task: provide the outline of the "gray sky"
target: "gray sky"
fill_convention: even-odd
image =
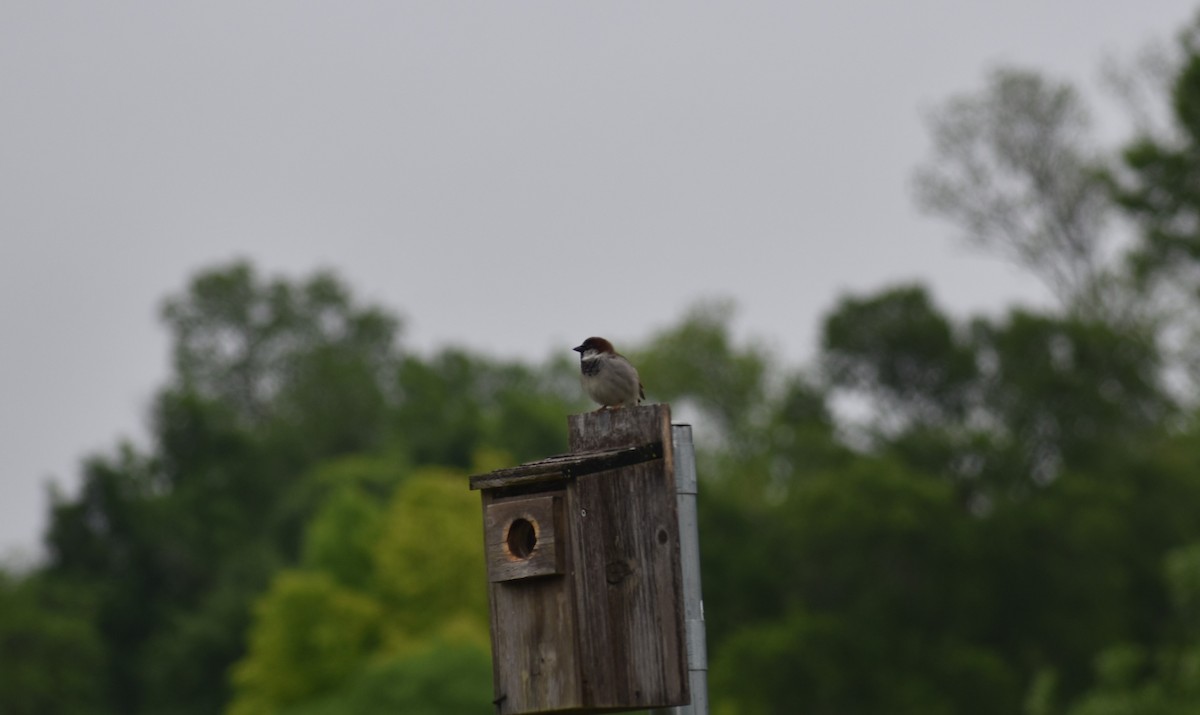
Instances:
[[[454,342],[501,355],[540,359],[593,333],[632,343],[675,321],[694,299],[718,295],[737,300],[739,333],[764,338],[793,364],[810,359],[819,319],[842,294],[911,279],[930,283],[942,304],[959,314],[1045,300],[1044,290],[1011,268],[958,246],[952,228],[917,214],[910,199],[908,176],[927,148],[920,112],[954,92],[978,89],[987,67],[1016,63],[1093,86],[1104,55],[1130,56],[1150,39],[1170,39],[1193,16],[1191,2],[909,0],[905,2],[336,2],[16,2],[0,3],[0,553],[34,549],[45,522],[47,480],[74,488],[82,456],[111,448],[120,437],[142,438],[148,400],[167,375],[166,337],[157,320],[159,302],[198,269],[237,257],[251,258],[264,272],[300,275],[322,265],[336,269],[360,294],[406,316],[406,344],[423,351]]]

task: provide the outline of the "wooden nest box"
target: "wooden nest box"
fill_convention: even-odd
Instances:
[[[505,715],[554,712],[592,713],[678,706],[689,702],[683,603],[670,410],[666,404],[596,411],[568,418],[570,453],[472,478],[470,487],[481,491],[490,606],[496,712]]]

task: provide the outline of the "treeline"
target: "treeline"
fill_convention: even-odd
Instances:
[[[1015,308],[999,316],[955,317],[916,284],[845,298],[825,317],[816,364],[789,367],[761,345],[732,338],[730,304],[703,303],[627,352],[640,368],[650,397],[696,413],[701,439],[701,538],[714,712],[721,715],[866,714],[1186,715],[1200,704],[1200,369],[1200,46],[1191,27],[1172,52],[1174,72],[1157,91],[1168,98],[1167,126],[1145,129],[1116,151],[1090,141],[1086,105],[1075,89],[1028,71],[998,70],[980,91],[951,99],[932,115],[933,153],[916,177],[920,204],[959,225],[965,238],[1030,270],[1059,298],[1052,309]],[[274,279],[238,262],[203,271],[162,309],[173,347],[173,370],[151,405],[151,438],[145,450],[122,444],[83,463],[80,490],[54,496],[43,565],[0,578],[0,713],[157,714],[491,713],[491,684],[478,497],[466,489],[465,475],[563,452],[566,414],[586,409],[569,349],[541,364],[504,361],[453,348],[425,356],[405,348],[401,320],[384,307],[362,304],[334,274]],[[848,400],[866,407],[866,421],[848,422],[835,407]],[[1135,226],[1134,239],[1121,243],[1119,225]]]

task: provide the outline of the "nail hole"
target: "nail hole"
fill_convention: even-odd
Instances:
[[[665,545],[669,541],[669,536],[665,528],[660,528],[657,533],[658,544]]]
[[[518,559],[528,559],[536,547],[537,540],[536,527],[532,522],[523,518],[518,518],[511,523],[507,531],[506,542],[509,552]]]

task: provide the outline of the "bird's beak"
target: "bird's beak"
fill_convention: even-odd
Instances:
[[[572,350],[577,352],[582,353],[584,352],[586,348],[582,345],[572,348]]]

